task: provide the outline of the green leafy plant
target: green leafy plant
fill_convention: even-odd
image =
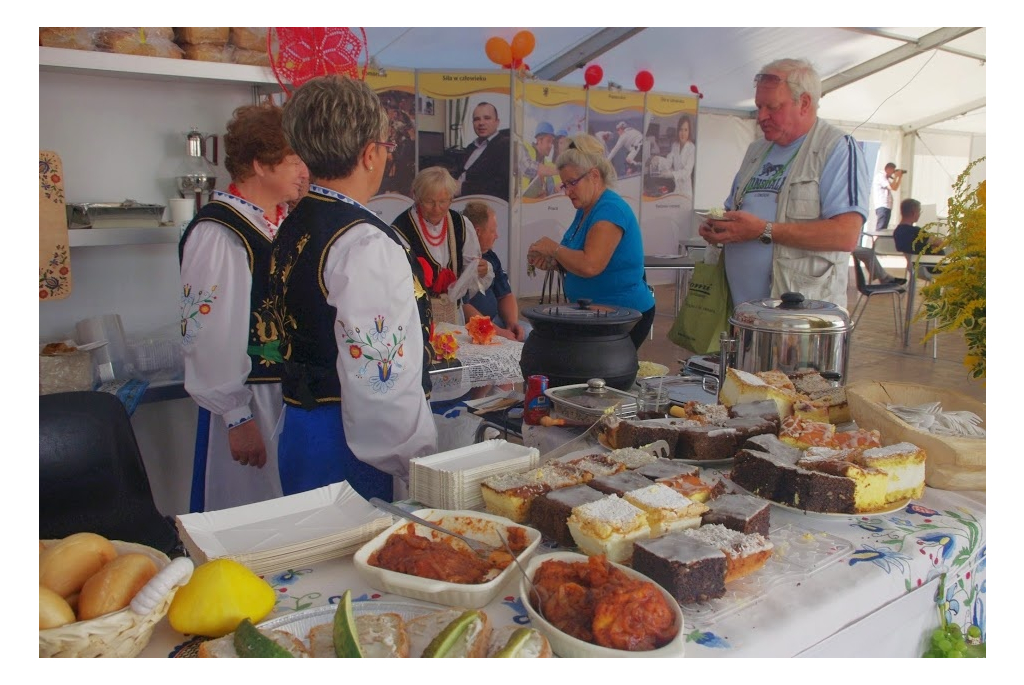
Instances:
[[[931,319],[936,325],[925,337],[924,342],[938,334],[962,329],[968,349],[963,362],[973,378],[984,378],[986,373],[986,182],[982,181],[972,188],[968,183],[971,170],[986,157],[982,157],[969,164],[954,184],[954,193],[948,202],[948,230],[942,244],[945,255],[935,270],[934,280],[922,289],[923,308],[914,320]],[[924,227],[926,231],[932,229],[934,223]]]

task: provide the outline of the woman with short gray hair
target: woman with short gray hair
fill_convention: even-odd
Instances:
[[[363,82],[335,75],[313,79],[300,86],[284,106],[284,128],[292,146],[307,163],[314,180],[307,195],[283,223],[272,255],[268,306],[261,326],[276,339],[282,361],[285,414],[279,450],[281,480],[285,496],[346,480],[362,497],[405,498],[410,459],[436,452],[437,433],[427,399],[431,383],[425,369],[432,358],[428,334],[420,322],[427,322],[427,303],[415,260],[392,229],[365,206],[380,187],[392,142],[386,142],[387,116],[375,93]]]
[[[425,283],[432,296],[432,319],[461,325],[461,301],[487,290],[494,278],[494,273],[489,263],[483,259],[477,233],[472,223],[450,207],[457,188],[456,182],[446,168],[435,166],[421,170],[413,180],[412,189],[415,204],[395,218],[391,225],[405,241],[423,269]],[[477,276],[460,289],[449,293],[449,288],[468,270],[474,271]]]

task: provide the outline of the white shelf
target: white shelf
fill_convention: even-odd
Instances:
[[[59,48],[39,47],[39,66],[41,72],[56,72],[75,73],[124,78],[140,78],[150,80],[169,80],[214,83],[242,83],[279,86],[271,69],[266,67],[190,60],[139,56]]]
[[[163,244],[175,244],[179,242],[179,228],[176,226],[144,227],[69,229],[69,247],[104,247],[124,245]]]

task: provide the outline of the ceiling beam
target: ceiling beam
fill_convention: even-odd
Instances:
[[[822,83],[822,95],[829,93],[922,53],[935,49],[944,44],[976,30],[981,27],[943,27],[921,37],[915,42],[903,45],[826,79]]]
[[[908,124],[905,124],[899,127],[905,133],[912,133],[932,125],[949,120],[961,115],[977,110],[986,106],[986,98],[981,98],[929,116]]]
[[[540,80],[549,81],[557,81],[578,69],[582,68],[588,63],[629,38],[643,31],[645,27],[635,28],[625,27],[602,29],[556,56],[536,69],[532,70],[533,75]]]
[[[896,40],[911,44],[916,43],[917,39],[887,31],[881,29],[861,27],[842,27],[846,30],[853,32]],[[972,52],[945,45],[934,48],[940,51],[976,60],[984,64],[986,61],[986,55]]]

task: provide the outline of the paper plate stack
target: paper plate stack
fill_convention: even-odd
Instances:
[[[539,465],[539,450],[495,439],[421,458],[412,459],[410,463],[410,495],[413,500],[437,509],[482,509],[484,505],[480,486],[484,480],[494,475],[525,472]]]
[[[216,558],[229,558],[246,566],[256,574],[272,573],[354,553],[360,546],[394,523],[392,517],[372,506],[344,481],[306,492],[248,505],[228,509],[177,516],[176,523],[179,534],[189,554],[197,565]]]

